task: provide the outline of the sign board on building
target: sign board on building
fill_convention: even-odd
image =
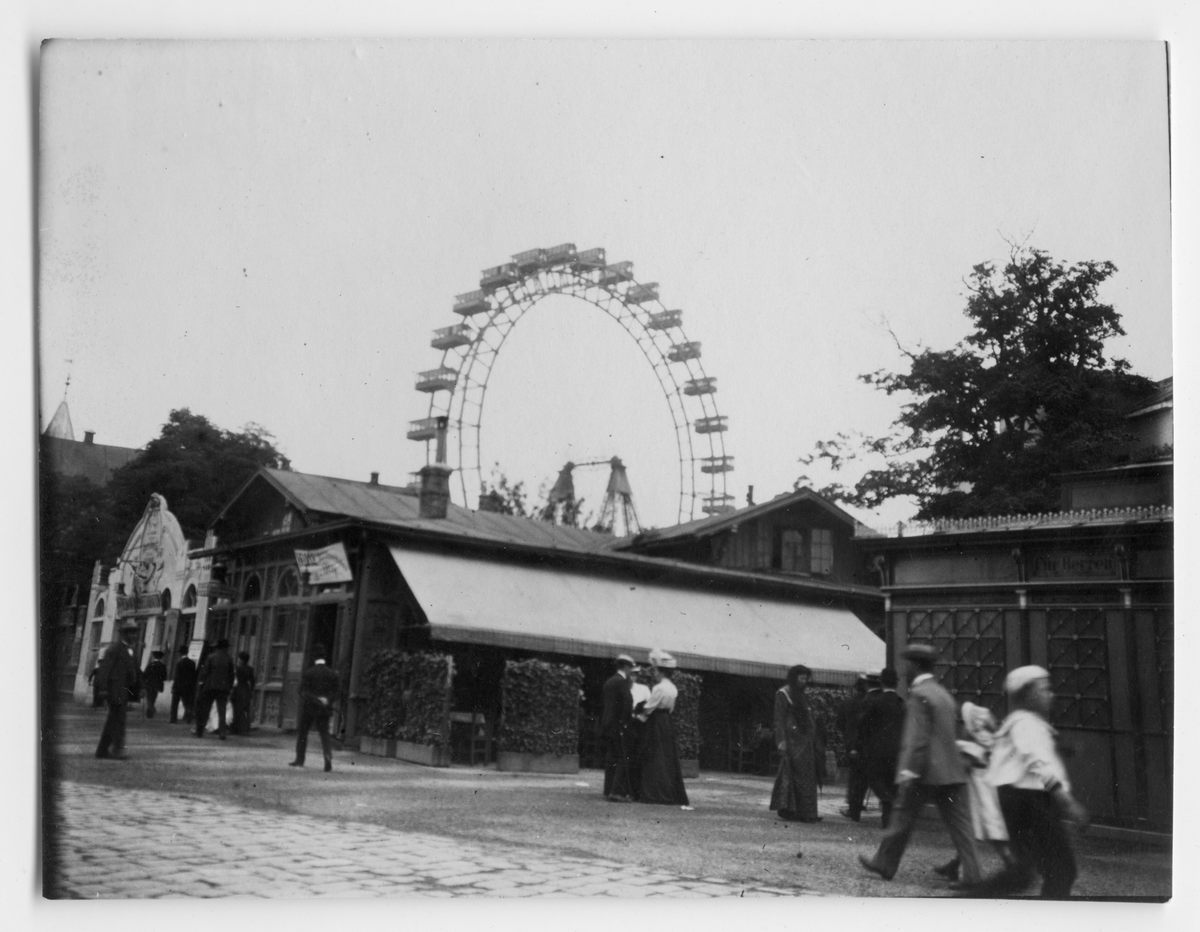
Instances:
[[[117,597],[117,611],[118,615],[135,614],[157,614],[161,609],[162,601],[161,592],[155,591],[153,592],[144,592],[133,595]]]
[[[306,576],[308,584],[315,586],[347,582],[353,579],[343,544],[339,542],[316,550],[295,550],[296,562],[301,574]]]
[[[1034,557],[1031,567],[1031,578],[1038,579],[1107,578],[1117,578],[1120,573],[1117,556],[1111,552],[1075,552],[1067,551],[1041,554]]]

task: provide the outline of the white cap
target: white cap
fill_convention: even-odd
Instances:
[[[1013,669],[1008,673],[1005,682],[1005,690],[1008,695],[1014,694],[1033,681],[1044,678],[1049,679],[1051,674],[1041,666],[1029,665]]]

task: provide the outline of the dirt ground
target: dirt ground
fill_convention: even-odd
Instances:
[[[877,810],[855,824],[836,815],[843,789],[827,786],[820,805],[825,819],[817,824],[784,823],[769,812],[770,778],[707,772],[686,783],[694,812],[663,806],[606,803],[601,794],[602,772],[586,770],[568,777],[507,774],[483,768],[434,769],[342,750],[335,753],[334,773],[321,773],[319,743],[310,739],[308,768],[289,768],[295,736],[265,730],[219,742],[214,735],[197,740],[184,725],[130,717],[128,761],[96,760],[93,755],[104,713],[69,704],[59,714],[50,779],[58,778],[113,787],[155,789],[185,796],[208,796],[239,805],[453,836],[474,841],[496,840],[618,860],[654,869],[854,897],[918,897],[950,895],[948,884],[931,871],[954,855],[948,837],[931,809],[920,825],[897,876],[889,883],[862,871],[857,855],[872,852],[881,834]],[[1081,897],[1160,898],[1172,895],[1171,850],[1085,836],[1076,841],[1080,872],[1074,893]],[[985,852],[985,870],[999,867],[993,854]]]

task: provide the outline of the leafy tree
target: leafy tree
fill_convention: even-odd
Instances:
[[[1154,390],[1154,382],[1132,373],[1126,360],[1105,357],[1104,341],[1124,333],[1117,310],[1098,299],[1098,287],[1117,270],[1111,262],[1084,261],[1067,267],[1040,250],[1014,247],[1002,273],[991,263],[976,264],[967,282],[969,295],[965,312],[975,329],[951,350],[907,352],[908,372],[876,371],[859,379],[887,393],[909,396],[888,435],[879,437],[843,433],[816,444],[815,454],[800,459],[805,465],[823,459],[834,472],[863,456],[884,457],[884,468],[869,469],[852,488],[835,483],[820,491],[834,498],[871,509],[896,496],[915,496],[921,519],[1046,511],[1058,508],[1058,473],[1102,467],[1122,460],[1131,438],[1123,417],[1133,404]]]
[[[478,510],[522,517],[529,517],[524,481],[519,481],[512,485],[497,463],[492,469],[492,482],[490,486],[486,480],[482,482]]]
[[[162,494],[176,517],[186,538],[195,543],[202,542],[206,526],[240,487],[262,466],[284,468],[286,460],[273,445],[273,436],[259,425],[250,423],[237,432],[220,429],[205,417],[184,408],[171,411],[159,437],[149,442],[135,458],[115,471],[107,488],[113,514],[121,535],[127,535],[140,517],[152,492]],[[112,542],[118,550],[125,542],[123,538]]]

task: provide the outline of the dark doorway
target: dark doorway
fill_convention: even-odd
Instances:
[[[310,631],[310,637],[308,646],[306,668],[312,663],[313,651],[316,646],[320,645],[324,647],[326,661],[332,666],[336,665],[337,659],[334,654],[336,642],[338,608],[336,604],[314,605],[311,612]]]

